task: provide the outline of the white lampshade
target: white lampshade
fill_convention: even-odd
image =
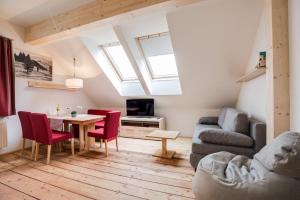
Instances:
[[[83,80],[81,79],[76,78],[72,78],[70,79],[66,79],[65,82],[66,87],[71,88],[75,88],[73,89],[78,88],[83,88]]]

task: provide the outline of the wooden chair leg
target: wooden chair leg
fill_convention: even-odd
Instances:
[[[116,149],[118,153],[118,137],[116,137]]]
[[[108,157],[108,147],[107,140],[105,140],[105,157]]]
[[[75,155],[74,150],[74,138],[72,138],[71,141],[71,146],[72,156],[74,156]]]
[[[102,139],[100,139],[100,148],[102,148]]]
[[[50,164],[51,150],[51,145],[48,145],[47,148],[47,165]]]
[[[21,153],[23,156],[25,148],[26,140],[27,139],[23,138],[22,151]]]
[[[39,152],[39,143],[35,143],[37,144],[34,146],[36,146],[35,155],[35,159],[33,160],[37,161]]]
[[[63,152],[62,151],[62,142],[60,142],[58,143],[59,153]]]
[[[86,135],[86,148],[88,152],[90,149],[90,137]]]
[[[34,141],[32,141],[32,146],[31,159],[34,159],[35,148],[36,142]]]

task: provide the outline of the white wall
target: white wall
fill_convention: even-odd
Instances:
[[[179,75],[182,88],[182,95],[176,96],[148,96],[155,99],[155,109],[156,115],[166,117],[167,128],[171,130],[180,130],[183,136],[192,136],[194,127],[199,117],[204,116],[217,115],[221,107],[226,106],[235,106],[238,98],[240,85],[234,81],[243,74],[248,64],[249,56],[252,49],[263,6],[263,1],[259,0],[211,0],[201,2],[177,9],[167,14],[167,16],[161,18],[148,16],[144,16],[142,22],[147,21],[147,28],[141,21],[121,24],[121,28],[125,32],[127,37],[136,37],[135,33],[140,34],[147,34],[143,31],[150,29],[151,33],[156,33],[164,31],[168,27],[171,37],[174,51],[179,71]],[[95,101],[98,105],[104,108],[109,108],[114,107],[124,111],[125,103],[126,98],[120,96],[103,73],[98,76],[85,81],[85,91],[89,97]],[[155,23],[164,29],[156,30]],[[106,38],[99,33],[97,37],[102,38]],[[89,34],[83,35],[88,38]]]
[[[248,113],[250,117],[253,117],[264,122],[266,121],[266,109],[267,111],[266,104],[267,93],[266,82],[266,74],[259,77],[248,82],[242,83],[240,92],[237,103],[237,108]],[[267,46],[266,13],[265,9],[262,14],[253,45],[252,51],[250,55],[247,68],[245,72],[250,71],[248,70],[253,70],[258,63],[259,59],[259,52],[263,51],[267,51]]]
[[[290,115],[291,113],[290,120],[290,129],[294,131],[300,131],[300,0],[289,0],[289,31],[290,63]]]
[[[84,107],[84,109],[91,107],[95,107],[94,103],[91,102],[82,91],[72,92],[68,91],[56,90],[52,90],[33,88],[27,88],[27,79],[16,78],[16,89],[15,93],[16,101],[16,111],[24,110],[33,112],[54,113],[56,105],[60,104],[62,108],[69,106],[74,107],[80,105]],[[9,38],[13,39],[13,46],[22,49],[37,53],[48,56],[51,56],[46,53],[45,47],[38,48],[26,45],[22,42],[23,34],[23,29],[17,26],[14,26],[6,21],[0,19],[0,34]],[[6,118],[7,122],[8,134],[8,147],[6,148],[0,149],[0,154],[13,151],[21,148],[22,141],[22,137],[20,124],[17,116],[11,116]],[[64,82],[64,76],[54,74],[61,74],[64,72],[62,68],[60,68],[61,64],[53,56],[53,61],[54,69],[53,69],[55,82]]]

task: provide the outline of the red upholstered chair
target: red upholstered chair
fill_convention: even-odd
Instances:
[[[34,134],[33,127],[30,116],[31,114],[30,112],[20,111],[19,110],[18,114],[21,125],[22,131],[23,142],[22,151],[22,155],[24,152],[26,140],[31,140],[32,142],[32,147],[31,158],[33,159],[35,147],[35,138]]]
[[[106,158],[108,155],[108,148],[107,144],[109,140],[110,141],[116,139],[116,147],[118,152],[118,139],[117,141],[118,135],[119,125],[120,120],[121,112],[117,111],[114,111],[106,113],[105,124],[103,128],[99,128],[93,131],[88,132],[88,137],[92,137],[97,138],[104,140],[105,144],[105,152]],[[89,141],[88,144],[88,151],[89,149]]]
[[[35,160],[37,160],[39,152],[39,144],[46,144],[47,146],[47,164],[51,163],[50,162],[51,150],[51,145],[54,144],[67,140],[71,139],[71,145],[72,155],[74,155],[74,140],[73,135],[69,132],[57,131],[51,130],[50,126],[50,122],[45,114],[33,113],[31,115],[31,119],[33,126],[34,133],[36,141],[36,149]]]
[[[112,110],[105,110],[93,109],[89,109],[88,112],[88,114],[95,115],[105,115],[110,112],[112,112]],[[105,123],[105,122],[104,118],[103,120],[96,122],[95,128],[97,129],[99,128],[103,128]]]
[[[88,114],[95,115],[105,115],[109,112],[111,112],[111,110],[105,110],[93,109],[89,109],[88,112]],[[74,135],[75,138],[79,138],[79,126],[77,124],[73,124],[72,127],[72,131]],[[104,119],[99,121],[95,123],[95,129],[102,128],[104,127],[105,121]]]

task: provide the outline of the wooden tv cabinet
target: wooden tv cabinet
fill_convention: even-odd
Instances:
[[[165,118],[161,117],[131,117],[127,116],[125,117],[121,117],[121,121],[120,136],[125,137],[129,137],[143,139],[152,139],[145,136],[147,135],[154,130],[164,130],[166,129],[165,122]]]

